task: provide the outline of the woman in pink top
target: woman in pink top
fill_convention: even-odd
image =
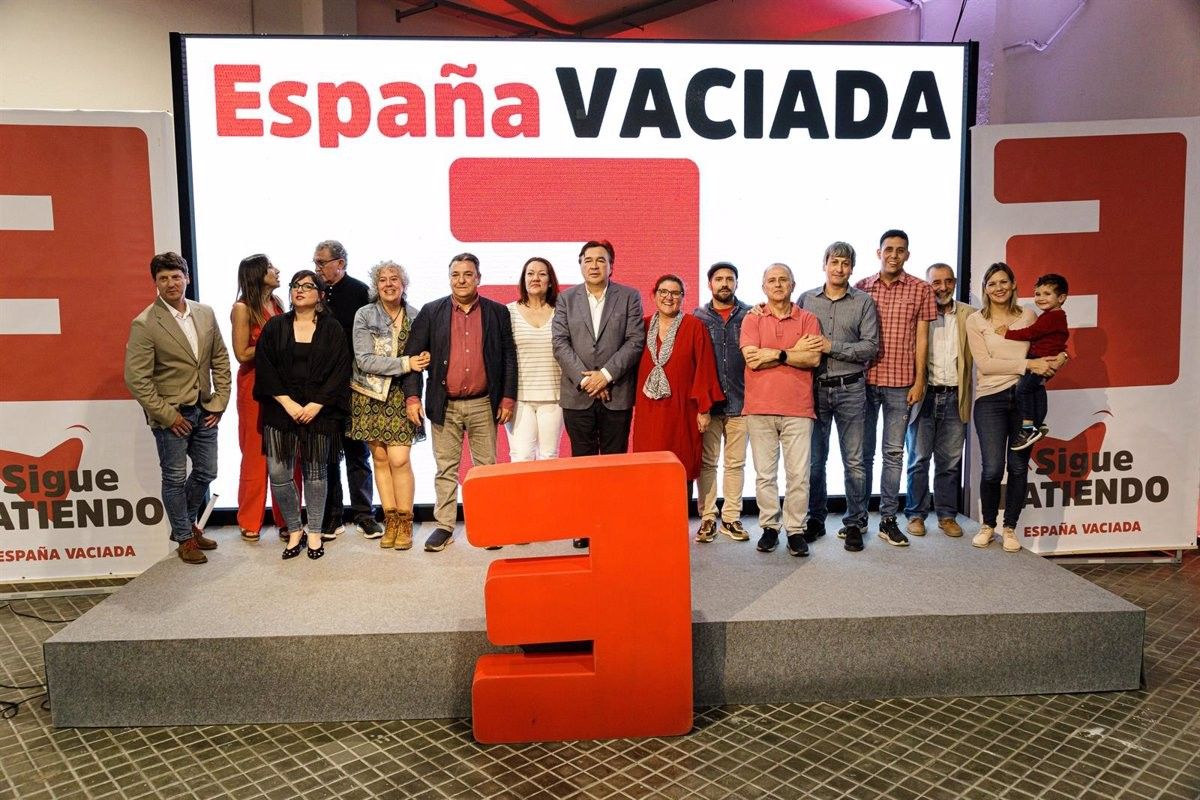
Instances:
[[[1029,454],[1025,451],[1014,451],[1009,448],[1021,430],[1021,415],[1015,401],[1015,388],[1019,377],[1027,372],[1050,378],[1065,361],[1065,354],[1051,358],[1026,358],[1029,342],[1011,341],[994,331],[1000,325],[1012,329],[1026,328],[1034,322],[1036,315],[1018,305],[1015,277],[1008,264],[998,262],[991,265],[983,276],[983,308],[966,319],[966,337],[975,363],[976,377],[974,419],[980,445],[982,471],[979,491],[983,524],[971,543],[977,547],[986,547],[993,541],[999,508],[1002,482],[1007,467],[1002,537],[1005,552],[1018,552],[1022,547],[1014,531],[1025,500]]]

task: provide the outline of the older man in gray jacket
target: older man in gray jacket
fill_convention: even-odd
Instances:
[[[636,375],[645,339],[642,305],[637,290],[610,281],[615,254],[612,244],[605,240],[593,240],[584,244],[580,252],[579,261],[584,282],[559,294],[552,323],[553,353],[562,370],[560,399],[573,456],[624,453],[627,449],[636,389]],[[587,539],[574,539],[576,548],[588,547]]]

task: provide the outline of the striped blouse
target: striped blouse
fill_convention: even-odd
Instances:
[[[544,401],[558,402],[561,370],[553,354],[551,334],[553,313],[543,326],[537,327],[528,323],[518,308],[518,302],[508,303],[511,318],[513,335],[517,353],[518,371],[518,400],[527,402]]]

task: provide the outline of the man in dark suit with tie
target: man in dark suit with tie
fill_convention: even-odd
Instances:
[[[552,326],[554,355],[562,370],[560,401],[573,456],[624,453],[627,449],[635,395],[637,369],[645,341],[645,331],[641,301],[636,289],[612,282],[610,278],[615,258],[613,246],[607,240],[593,240],[584,244],[580,252],[579,261],[584,282],[558,294]],[[587,539],[574,539],[575,548],[586,548]]]
[[[143,409],[156,441],[162,475],[162,501],[180,559],[191,565],[208,561],[202,550],[214,550],[218,545],[194,525],[208,498],[208,489],[217,472],[217,426],[231,396],[231,374],[228,353],[210,307],[184,298],[190,275],[186,261],[174,252],[154,255],[150,267],[159,297],[133,320],[127,344],[124,372],[126,385]],[[191,473],[186,472],[189,458],[193,464]]]

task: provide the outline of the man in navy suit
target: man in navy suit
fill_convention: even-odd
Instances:
[[[613,246],[607,240],[593,240],[584,244],[580,252],[579,261],[584,282],[559,294],[552,323],[553,352],[561,368],[560,401],[573,456],[624,453],[627,449],[636,389],[636,376],[645,340],[645,330],[639,293],[635,289],[612,282],[610,278],[615,256]],[[575,548],[587,547],[587,539],[574,539]]]
[[[497,425],[510,420],[517,393],[517,363],[508,308],[477,294],[480,280],[479,259],[471,253],[460,253],[449,264],[450,295],[426,304],[414,318],[404,354],[414,356],[428,350],[431,357],[423,407],[420,398],[422,372],[408,372],[400,379],[406,398],[406,414],[417,425],[427,415],[432,425],[432,444],[437,468],[435,518],[437,527],[424,544],[425,551],[438,552],[451,542],[457,518],[458,478],[464,435],[469,443],[474,465],[494,464],[496,460]]]

